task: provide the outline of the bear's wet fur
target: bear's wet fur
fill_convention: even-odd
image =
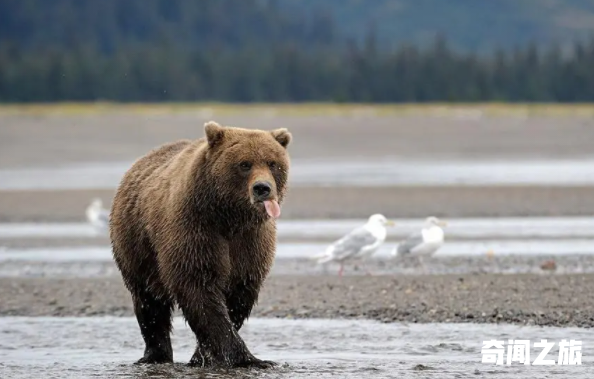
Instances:
[[[173,308],[177,305],[197,339],[197,346],[189,364],[198,366],[247,367],[271,368],[274,362],[260,360],[251,353],[238,333],[257,300],[260,289],[272,266],[276,247],[276,219],[286,193],[289,164],[288,146],[292,137],[286,128],[269,131],[229,127],[210,121],[204,125],[205,137],[195,140],[183,140],[163,145],[136,161],[124,176],[116,192],[110,215],[110,234],[114,259],[132,296],[135,314],[146,346],[144,355],[137,363],[168,363],[174,361],[170,337]]]

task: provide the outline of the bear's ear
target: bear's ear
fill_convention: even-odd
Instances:
[[[284,128],[280,128],[271,131],[272,136],[285,148],[288,146],[292,138],[292,136],[288,129]]]
[[[209,121],[204,124],[205,133],[206,135],[207,141],[210,147],[213,147],[220,143],[223,139],[225,130],[223,126],[214,121]]]

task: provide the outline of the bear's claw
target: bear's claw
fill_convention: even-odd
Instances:
[[[269,369],[274,367],[278,365],[276,362],[264,360],[259,360],[261,359],[253,358],[255,359],[251,360],[239,365],[238,367],[244,367],[262,369]]]
[[[158,364],[173,363],[173,359],[165,354],[161,353],[146,353],[143,357],[138,360],[135,364]]]
[[[245,361],[241,361],[233,364],[227,362],[223,363],[219,363],[209,360],[205,360],[201,358],[197,358],[193,357],[188,364],[191,367],[214,368],[218,367],[237,368],[246,368],[267,369],[272,368],[278,365],[276,362],[257,359],[258,358],[252,358]]]

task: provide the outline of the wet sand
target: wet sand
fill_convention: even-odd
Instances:
[[[340,278],[333,275],[273,275],[269,277],[261,293],[259,302],[252,316],[283,318],[371,319],[386,322],[398,321],[416,323],[440,322],[505,323],[529,325],[594,327],[594,300],[589,291],[594,285],[594,274],[566,274],[550,275],[546,273],[506,274],[475,273],[471,274],[414,275],[382,275],[376,276],[350,275]],[[94,316],[98,315],[133,316],[130,296],[117,274],[103,277],[85,278],[0,278],[0,316]]]
[[[594,214],[594,188],[588,187],[505,186],[496,187],[463,186],[461,187],[431,187],[351,188],[347,187],[315,188],[294,187],[290,189],[282,211],[282,219],[310,219],[367,218],[371,213],[381,212],[391,217],[406,218],[412,217],[423,218],[430,214],[440,217],[502,217],[525,216],[588,216]],[[97,196],[103,199],[105,206],[110,206],[114,190],[66,190],[64,191],[0,191],[0,222],[77,222],[84,221],[84,210],[88,205],[91,198]]]
[[[518,158],[551,158],[576,157],[593,154],[590,141],[594,140],[594,119],[589,117],[553,116],[494,116],[471,120],[449,116],[439,117],[424,114],[422,110],[416,115],[368,115],[354,116],[348,113],[340,115],[308,115],[296,116],[252,113],[238,114],[203,114],[193,111],[166,114],[134,113],[23,115],[0,114],[0,168],[49,166],[86,161],[119,161],[132,159],[163,143],[182,138],[196,138],[203,135],[203,123],[212,119],[228,125],[267,129],[289,127],[295,138],[290,150],[293,158],[378,158],[387,156],[432,159],[437,158],[453,158],[474,159],[488,157],[507,159]]]

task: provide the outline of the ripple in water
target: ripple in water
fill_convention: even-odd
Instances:
[[[267,371],[225,370],[208,371],[185,366],[195,348],[193,335],[182,319],[176,318],[173,339],[175,365],[139,366],[131,364],[142,355],[143,345],[135,319],[110,317],[90,318],[7,318],[0,318],[0,372],[2,378],[56,377],[63,378],[93,377],[98,378],[130,377],[139,378],[176,378],[193,377],[216,378],[247,377],[270,378],[299,378],[322,377],[360,378],[416,377],[420,374],[437,378],[455,378],[488,374],[488,378],[517,378],[558,376],[576,378],[592,378],[594,361],[588,353],[594,343],[594,331],[580,328],[552,328],[503,325],[447,324],[384,324],[372,321],[251,319],[241,332],[252,352],[258,357],[277,361],[280,367]],[[515,363],[511,366],[495,366],[481,363],[480,352],[483,340],[508,338],[559,341],[563,338],[583,340],[583,366],[526,366]],[[546,359],[556,359],[558,352],[556,346]],[[533,348],[531,360],[536,357],[537,351]]]

